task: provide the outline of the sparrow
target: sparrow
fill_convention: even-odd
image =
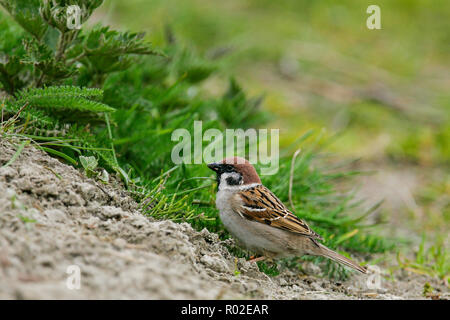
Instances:
[[[216,172],[218,188],[216,196],[216,206],[219,211],[220,218],[225,227],[238,242],[247,249],[262,256],[250,261],[259,261],[266,258],[273,259],[296,256],[311,255],[325,257],[363,273],[367,273],[367,269],[321,244],[322,237],[315,232],[302,220],[295,215],[266,187],[262,183],[255,169],[247,160],[240,157],[230,157],[216,163],[211,163],[206,166]]]

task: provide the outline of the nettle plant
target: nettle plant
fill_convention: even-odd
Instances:
[[[116,110],[103,102],[103,83],[111,73],[126,70],[138,55],[150,55],[155,53],[143,39],[143,34],[112,31],[106,27],[97,27],[90,30],[71,28],[67,14],[69,6],[76,4],[79,9],[79,23],[82,25],[103,1],[50,1],[28,0],[1,0],[0,3],[10,16],[0,11],[0,26],[2,35],[0,43],[0,78],[1,88],[6,94],[3,104],[2,113],[13,114],[21,123],[18,132],[37,141],[45,141],[44,150],[61,156],[73,164],[77,163],[75,156],[81,154],[81,150],[89,150],[102,160],[102,165],[119,170],[104,130],[95,130],[108,122],[108,115]],[[98,138],[94,138],[94,134],[100,134]]]
[[[103,169],[119,176],[128,190],[142,206],[143,212],[154,217],[190,222],[197,229],[207,228],[225,238],[229,236],[219,220],[214,204],[215,182],[208,169],[202,165],[174,165],[171,160],[171,151],[176,142],[171,142],[171,132],[180,127],[193,132],[194,121],[203,121],[203,129],[249,128],[262,126],[270,115],[260,109],[261,97],[249,98],[235,80],[231,79],[229,86],[222,96],[210,97],[201,85],[218,70],[218,62],[203,58],[193,50],[179,45],[173,34],[167,29],[167,45],[163,48],[154,48],[144,38],[143,33],[121,32],[99,25],[89,29],[83,25],[101,4],[102,0],[0,0],[0,54],[0,97],[2,120],[0,127],[0,137],[9,139],[18,145],[16,154],[6,165],[10,165],[28,143],[32,143],[37,147],[84,170],[89,176],[108,184],[109,176]],[[352,176],[351,172],[335,172],[313,166],[319,154],[312,146],[291,166],[292,153],[300,144],[304,149],[309,133],[296,141],[294,145],[284,150],[278,175],[265,177],[264,183],[279,195],[282,200],[291,203],[293,211],[309,221],[312,227],[326,239],[325,244],[333,248],[339,247],[348,252],[382,252],[390,248],[387,243],[369,232],[363,218],[376,208],[361,213],[351,194],[340,194],[333,185],[332,180]],[[321,264],[328,273],[339,276],[347,275],[343,268],[333,264]],[[249,255],[237,248],[229,248],[239,257]],[[260,263],[262,270],[273,274],[273,267]],[[67,16],[74,13],[73,6],[77,6],[77,17]],[[288,265],[301,266],[296,261]]]

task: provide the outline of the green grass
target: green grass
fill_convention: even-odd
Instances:
[[[448,251],[445,246],[444,238],[438,238],[432,245],[427,245],[426,236],[423,234],[421,243],[417,252],[416,251],[415,259],[409,259],[398,255],[397,259],[399,267],[418,274],[425,274],[431,276],[435,276],[443,279],[447,285],[450,285],[449,279],[450,269],[450,256]]]
[[[165,44],[165,26],[170,26],[179,41],[206,55],[213,56],[221,52],[225,54],[219,62],[221,66],[205,87],[216,92],[224,87],[224,81],[232,74],[253,94],[265,93],[264,108],[272,114],[268,126],[282,128],[281,145],[286,148],[299,136],[311,129],[333,138],[334,142],[326,145],[325,150],[334,154],[337,159],[361,158],[380,167],[391,164],[416,168],[422,173],[419,190],[413,195],[424,215],[410,214],[407,227],[421,233],[420,227],[425,226],[431,246],[434,239],[446,234],[449,226],[448,211],[448,175],[441,173],[449,170],[450,156],[450,96],[448,92],[449,57],[450,3],[446,1],[380,1],[382,30],[368,30],[365,25],[367,16],[366,9],[373,2],[354,0],[337,3],[333,1],[302,1],[234,0],[218,2],[171,0],[132,0],[127,2],[111,1],[105,4],[97,17],[115,24],[148,31],[147,38],[157,45]],[[286,199],[285,193],[280,186],[277,190]],[[443,250],[448,251],[444,241]],[[152,19],[146,17],[150,11]]]
[[[176,128],[187,128],[192,134],[194,121],[203,120],[203,129],[216,128],[222,131],[228,128],[282,127],[282,152],[278,175],[263,176],[263,182],[324,238],[327,246],[368,259],[370,255],[392,249],[393,243],[378,236],[377,225],[369,224],[366,219],[378,206],[363,211],[351,191],[338,189],[335,184],[359,174],[347,168],[332,168],[329,151],[345,151],[342,145],[331,147],[329,142],[336,132],[342,132],[341,144],[351,144],[358,150],[383,131],[384,120],[401,150],[392,149],[393,156],[403,158],[406,149],[416,157],[425,144],[435,151],[440,140],[445,154],[446,143],[441,116],[435,123],[435,114],[423,119],[418,129],[414,124],[415,113],[408,119],[384,107],[367,93],[360,97],[358,83],[365,89],[370,88],[373,72],[382,79],[390,67],[403,79],[420,79],[420,61],[430,54],[436,62],[443,59],[432,42],[430,51],[418,56],[404,57],[403,44],[416,50],[417,43],[410,39],[391,47],[380,34],[368,32],[358,20],[363,4],[340,5],[288,2],[283,6],[267,1],[257,5],[257,1],[216,3],[170,1],[110,2],[100,10],[110,13],[114,21],[137,31],[155,27],[157,31],[144,40],[141,33],[120,32],[100,26],[85,27],[80,31],[69,30],[49,16],[42,18],[37,11],[38,1],[16,2],[22,4],[11,11],[12,17],[0,10],[0,53],[9,59],[0,60],[0,88],[6,97],[2,110],[12,123],[2,135],[32,141],[43,150],[87,171],[92,176],[97,176],[98,166],[119,175],[130,192],[140,203],[144,214],[161,219],[190,222],[197,229],[207,228],[224,239],[230,237],[219,220],[214,204],[215,186],[212,172],[203,165],[173,165],[171,151],[175,144],[170,138]],[[293,54],[301,69],[294,80],[284,80],[286,75],[262,77],[260,66],[267,64],[276,69],[285,54]],[[343,277],[348,275],[341,266],[313,258],[330,276]],[[286,95],[292,84],[303,85],[305,100],[288,103]],[[337,84],[350,87],[359,94],[346,99],[322,93],[339,92]],[[218,60],[219,48],[231,44],[235,49],[234,53]],[[268,95],[263,110],[260,96],[269,88],[279,91],[280,97]],[[438,116],[448,101],[442,89],[439,94]],[[270,274],[276,274],[276,266],[260,264],[261,269]],[[302,148],[291,175],[292,154]],[[402,12],[400,21],[408,21],[416,12]],[[23,20],[16,20],[31,7],[34,15]],[[163,26],[165,17],[170,15],[173,32]],[[237,248],[229,248],[236,256],[243,257],[249,254]],[[429,130],[430,141],[422,142],[422,130]],[[397,37],[411,32],[400,26]],[[297,261],[285,261],[292,267],[300,266]],[[386,9],[387,22],[395,14]],[[338,129],[325,132],[322,127],[333,128],[333,122]],[[378,62],[381,48],[388,51]],[[401,141],[411,139],[407,148],[402,146]],[[444,157],[438,151],[431,161]],[[292,177],[292,200],[288,196]],[[436,132],[444,133],[436,140]],[[17,46],[24,39],[26,46]],[[410,132],[417,130],[417,139]],[[357,112],[361,107],[367,114]],[[296,46],[298,41],[307,47]],[[353,64],[358,60],[362,68]],[[383,151],[391,150],[391,143]],[[316,90],[325,85],[326,90]],[[387,9],[391,4],[383,2]]]

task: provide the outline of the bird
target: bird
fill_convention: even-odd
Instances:
[[[366,268],[321,244],[323,238],[309,227],[306,222],[299,218],[290,211],[275,194],[262,184],[261,180],[252,164],[246,159],[239,157],[228,157],[219,162],[210,163],[206,166],[215,172],[218,186],[216,197],[216,204],[222,223],[232,236],[245,248],[261,256],[250,261],[256,262],[266,259],[272,260],[281,258],[307,255],[322,256],[349,267],[364,274],[368,273]]]

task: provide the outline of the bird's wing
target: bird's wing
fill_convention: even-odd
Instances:
[[[283,230],[307,236],[314,240],[315,239],[322,240],[321,236],[315,232],[303,221],[289,211],[286,207],[269,189],[262,185],[257,185],[257,186],[237,192],[234,197],[232,204],[235,211],[245,218],[269,225]]]

